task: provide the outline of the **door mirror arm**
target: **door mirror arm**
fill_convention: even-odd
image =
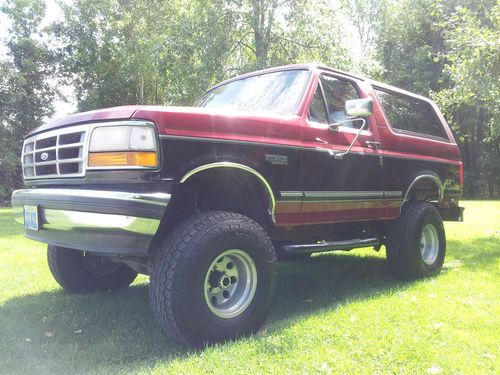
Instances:
[[[345,103],[345,113],[348,120],[339,121],[334,123],[329,126],[329,130],[334,133],[337,133],[342,123],[358,121],[362,121],[362,126],[360,127],[353,140],[346,151],[333,153],[334,159],[341,159],[348,154],[361,133],[364,129],[367,123],[365,117],[369,116],[373,114],[373,100],[370,98],[363,98],[359,99],[347,100]]]
[[[337,133],[338,131],[339,125],[340,127],[342,123],[349,122],[360,121],[363,123],[362,124],[355,136],[353,140],[346,151],[333,153],[334,158],[338,160],[343,159],[344,156],[348,154],[361,133],[364,129],[367,123],[365,119],[363,118],[355,118],[357,119],[352,119],[344,121],[340,121],[332,124],[329,127],[330,131]]]

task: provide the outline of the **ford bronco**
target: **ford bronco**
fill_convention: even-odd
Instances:
[[[127,106],[80,113],[48,123],[29,132],[23,144],[22,165],[26,188],[13,192],[12,201],[16,220],[24,224],[26,237],[48,244],[48,265],[56,281],[68,292],[78,293],[128,287],[139,273],[150,275],[149,293],[152,310],[162,329],[176,341],[190,346],[248,335],[260,328],[268,312],[277,259],[304,259],[316,252],[386,246],[388,269],[398,278],[412,279],[436,274],[441,270],[445,256],[446,243],[443,220],[462,221],[463,209],[458,205],[463,183],[463,169],[457,145],[443,116],[431,100],[394,87],[326,67],[313,65],[294,65],[254,72],[222,82],[209,90],[194,107]]]

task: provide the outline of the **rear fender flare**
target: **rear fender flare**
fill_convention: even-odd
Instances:
[[[429,173],[424,173],[426,174],[421,174],[416,177],[410,184],[405,193],[403,201],[400,207],[400,212],[405,202],[409,201],[409,195],[413,187],[420,181],[426,179],[431,180],[436,186],[438,190],[438,202],[440,202],[443,198],[443,196],[444,192],[442,183],[440,179],[437,175]]]

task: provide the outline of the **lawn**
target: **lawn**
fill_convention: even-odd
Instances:
[[[209,373],[246,374],[269,373],[327,373],[370,374],[375,373],[430,374],[498,374],[500,349],[500,202],[466,202],[465,223],[446,223],[448,241],[447,256],[443,272],[437,277],[409,283],[398,282],[387,275],[383,248],[380,254],[368,249],[319,255],[306,262],[280,264],[277,291],[273,308],[265,326],[257,336],[193,352],[175,346],[161,333],[152,316],[148,300],[148,279],[142,276],[128,290],[78,296],[65,294],[52,278],[46,264],[45,245],[23,238],[21,226],[14,223],[10,209],[0,209],[0,373],[10,374],[137,373]]]

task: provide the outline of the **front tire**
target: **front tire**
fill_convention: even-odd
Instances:
[[[189,218],[181,224],[166,238],[158,255],[154,262],[150,280],[150,299],[153,312],[161,327],[169,336],[182,345],[194,346],[223,341],[256,332],[260,327],[266,318],[271,297],[276,257],[272,243],[267,234],[257,223],[245,216],[230,212],[217,211],[203,213]]]
[[[52,245],[48,245],[48,262],[49,268],[54,278],[63,289],[71,293],[82,293],[123,288],[127,287],[134,281],[137,276],[137,272],[133,270],[125,264],[111,262],[105,257],[92,254],[77,250]]]
[[[403,207],[401,215],[393,224],[392,229],[386,249],[389,267],[394,276],[400,279],[415,279],[434,275],[440,272],[444,262],[446,250],[446,238],[442,219],[437,209],[431,204],[427,202],[407,202]]]

